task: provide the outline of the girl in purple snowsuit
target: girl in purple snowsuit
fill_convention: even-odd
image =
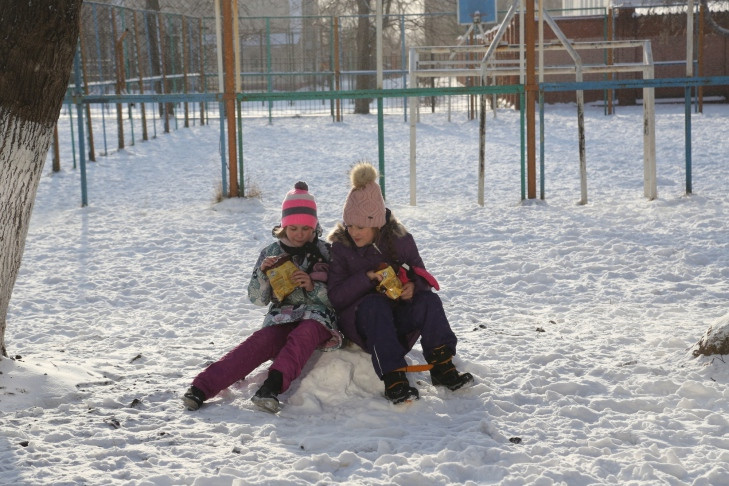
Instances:
[[[277,240],[262,250],[254,268],[248,287],[248,297],[254,304],[270,306],[262,327],[239,345],[199,374],[183,397],[183,402],[188,409],[197,411],[203,403],[234,383],[244,378],[265,361],[273,360],[267,378],[251,400],[262,409],[275,413],[280,409],[278,394],[285,392],[300,373],[315,349],[335,349],[341,347],[342,337],[336,326],[336,316],[327,295],[327,268],[329,260],[328,244],[318,239],[322,232],[318,224],[315,198],[309,193],[307,183],[299,181],[286,196],[282,204],[281,225],[274,228],[273,233]],[[275,266],[278,259],[285,253],[298,268],[291,276],[297,288],[280,300],[276,297],[266,272]]]
[[[420,336],[424,356],[431,366],[430,373],[433,384],[445,386],[452,391],[474,383],[471,373],[459,373],[452,362],[456,349],[457,340],[446,317],[441,300],[430,288],[438,286],[436,280],[426,271],[412,235],[394,218],[386,207],[377,181],[377,172],[371,164],[364,162],[354,166],[350,173],[352,185],[343,210],[343,221],[328,237],[332,245],[329,272],[329,297],[339,316],[339,324],[344,336],[371,354],[374,370],[384,382],[386,398],[395,404],[418,398],[418,390],[411,387],[405,373],[407,365],[405,357]],[[378,290],[383,277],[377,270],[388,266],[399,274],[403,282],[400,297],[394,300]]]

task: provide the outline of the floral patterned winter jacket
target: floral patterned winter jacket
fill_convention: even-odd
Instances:
[[[251,302],[257,305],[269,306],[268,312],[265,316],[263,326],[267,326],[290,323],[308,319],[314,320],[325,326],[331,333],[332,337],[322,349],[330,350],[338,348],[342,345],[342,336],[337,327],[336,314],[327,294],[326,269],[329,259],[329,248],[326,243],[317,239],[316,244],[326,263],[318,263],[310,274],[315,287],[310,293],[299,286],[280,303],[273,298],[272,288],[267,276],[260,269],[261,263],[266,257],[277,256],[286,253],[278,240],[262,250],[256,263],[248,287],[248,296]],[[295,257],[291,260],[300,268],[308,266],[306,261],[301,261],[301,257]]]

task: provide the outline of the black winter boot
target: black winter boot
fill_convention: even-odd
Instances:
[[[452,391],[465,387],[471,387],[474,383],[474,377],[469,373],[459,374],[452,361],[453,353],[446,345],[435,348],[426,361],[434,366],[430,371],[431,379],[434,386],[445,386]]]
[[[417,389],[411,387],[405,373],[401,371],[394,371],[385,374],[382,379],[383,379],[385,386],[385,397],[394,404],[398,404],[407,401],[415,400],[419,399],[419,395]]]
[[[198,410],[206,399],[205,394],[201,390],[194,386],[191,386],[186,392],[183,396],[183,403],[187,408],[189,410],[194,411]]]
[[[281,407],[280,403],[277,397],[281,390],[283,381],[283,377],[280,371],[273,369],[271,369],[266,380],[251,399],[255,405],[265,411],[272,413],[276,413],[280,411]]]

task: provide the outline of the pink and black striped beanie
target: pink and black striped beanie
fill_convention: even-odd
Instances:
[[[299,181],[294,185],[294,189],[287,193],[282,203],[281,227],[285,228],[287,226],[293,225],[308,226],[312,228],[317,228],[317,208],[314,196],[308,192],[308,185],[304,181]]]

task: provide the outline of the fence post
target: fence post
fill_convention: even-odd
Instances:
[[[227,123],[227,139],[230,190],[229,197],[239,197],[238,191],[236,143],[235,92],[235,77],[233,35],[233,24],[232,7],[231,2],[227,0],[223,0],[223,47],[224,83],[224,90],[223,94],[225,109],[225,115]]]
[[[485,168],[485,154],[486,116],[486,94],[482,93],[479,97],[480,104],[479,123],[479,157],[478,180],[478,203],[482,208],[484,205]]]
[[[162,13],[158,13],[158,28],[160,40],[160,53],[162,85],[163,94],[168,94],[170,90],[169,87],[169,83],[166,75],[167,71],[167,62],[166,47],[167,43],[165,38],[166,34]],[[170,103],[165,102],[161,104],[164,117],[164,133],[169,133],[170,131],[169,121]]]
[[[89,92],[87,79],[86,60],[86,53],[83,33],[79,33],[81,60],[82,77],[84,86],[84,92],[87,96]],[[90,104],[86,104],[87,126],[88,132],[89,150],[88,155],[90,161],[95,161],[95,152],[93,135]]]
[[[198,27],[199,37],[198,41],[199,45],[199,58],[200,80],[200,91],[206,94],[207,90],[205,72],[204,58],[203,43],[203,37],[202,28],[203,30],[202,18],[198,18]],[[206,105],[205,101],[201,101],[199,105],[200,113],[200,121],[201,125],[205,125],[205,115]]]
[[[74,90],[77,113],[79,154],[81,174],[82,207],[88,206],[86,173],[84,131],[82,91],[82,86],[80,62],[81,55],[79,46],[76,51],[74,59],[74,68],[75,88]]]
[[[116,79],[115,92],[117,95],[121,95],[124,88],[123,47],[123,41],[128,32],[127,31],[123,32],[121,36],[117,38],[116,15],[114,10],[112,10],[112,28],[115,45],[114,44],[116,67]],[[121,103],[116,103],[117,117],[118,145],[118,149],[122,149],[125,147],[124,140],[123,118],[122,111],[122,107]]]
[[[92,3],[92,8],[94,24],[95,38],[97,61],[99,78],[104,80],[102,65],[101,43],[99,33],[99,26],[97,10],[97,5]],[[103,144],[104,142],[104,151],[103,155],[108,155],[108,143],[106,134],[105,107],[103,104],[101,110]],[[103,88],[101,94],[105,94]],[[75,158],[74,160],[74,168],[75,166]]]
[[[133,10],[133,20],[135,28],[135,42],[137,58],[137,66],[139,81],[138,89],[140,94],[144,94],[144,74],[141,61],[142,60],[139,33],[140,29],[137,29],[137,12]],[[145,101],[140,102],[143,141],[148,141],[148,133],[146,121],[146,116]]]
[[[686,179],[686,193],[687,195],[692,193],[692,158],[691,135],[691,90],[689,86],[685,86],[685,157]]]
[[[57,124],[54,126],[53,143],[52,172],[59,172],[61,168],[60,167],[60,154],[59,145],[58,128]]]
[[[183,93],[188,94],[188,72],[189,66],[188,61],[189,53],[188,30],[188,24],[186,16],[181,16],[182,27],[183,49]],[[189,128],[189,109],[188,102],[184,101],[184,127]]]
[[[339,17],[334,17],[333,33],[334,35],[334,51],[333,55],[334,65],[334,75],[335,91],[341,91],[341,74],[339,50]],[[337,97],[336,100],[336,122],[342,122],[341,99]]]

